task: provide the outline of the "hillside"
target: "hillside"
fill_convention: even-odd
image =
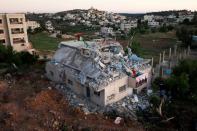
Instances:
[[[0,75],[0,129],[13,130],[21,131],[28,130],[32,130],[39,131],[43,130],[64,131],[70,130],[79,131],[79,130],[84,131],[94,130],[95,131],[106,131],[110,130],[117,131],[125,131],[130,129],[133,130],[143,131],[143,126],[136,121],[126,120],[119,125],[114,124],[114,118],[110,118],[102,115],[96,114],[91,114],[87,115],[82,112],[81,109],[72,107],[69,105],[69,101],[58,91],[55,88],[56,85],[45,78],[43,75],[44,74],[43,69],[39,69],[35,67],[33,67],[26,72],[18,74],[12,74]],[[35,66],[40,66],[39,64]]]

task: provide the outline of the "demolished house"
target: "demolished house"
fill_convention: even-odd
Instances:
[[[134,54],[128,48],[128,55],[125,55],[122,46],[118,42],[111,40],[94,40],[92,41],[72,41],[62,42],[59,44],[59,48],[56,52],[54,56],[46,65],[46,74],[49,79],[55,82],[65,84],[69,88],[79,95],[85,96],[98,105],[104,106],[118,101],[134,92],[139,93],[143,88],[147,88],[151,85],[152,72],[151,59],[144,59],[140,58]]]

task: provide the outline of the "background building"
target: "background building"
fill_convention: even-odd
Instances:
[[[33,30],[33,32],[36,28],[40,28],[40,24],[36,21],[27,21],[27,28]]]
[[[28,41],[27,32],[27,28],[26,23],[25,14],[0,14],[0,43],[6,46],[10,45],[12,46],[14,50],[19,51],[28,50],[30,47],[30,45]]]

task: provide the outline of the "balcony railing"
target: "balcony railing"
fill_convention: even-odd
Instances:
[[[12,34],[23,34],[25,32],[23,31],[12,31]]]
[[[137,82],[136,83],[136,88],[137,88],[147,83],[147,78],[141,80]]]
[[[19,22],[15,21],[16,22],[10,22],[10,24],[23,24],[23,22]]]
[[[13,39],[13,42],[14,44],[25,43],[25,40],[23,39]]]

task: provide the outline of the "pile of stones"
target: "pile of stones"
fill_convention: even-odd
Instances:
[[[66,98],[69,102],[70,106],[77,107],[81,108],[84,112],[86,114],[94,113],[95,114],[99,113],[102,114],[107,114],[112,111],[114,111],[115,112],[117,116],[126,117],[132,119],[137,119],[136,115],[136,111],[140,108],[143,110],[150,106],[149,104],[148,95],[145,93],[143,93],[136,95],[138,99],[138,101],[135,101],[133,95],[132,96],[128,96],[121,100],[115,103],[107,105],[108,106],[102,107],[97,105],[93,103],[88,99],[84,97],[76,95],[75,93],[64,85],[62,85],[58,84],[57,86],[56,84],[56,89],[58,89]]]

